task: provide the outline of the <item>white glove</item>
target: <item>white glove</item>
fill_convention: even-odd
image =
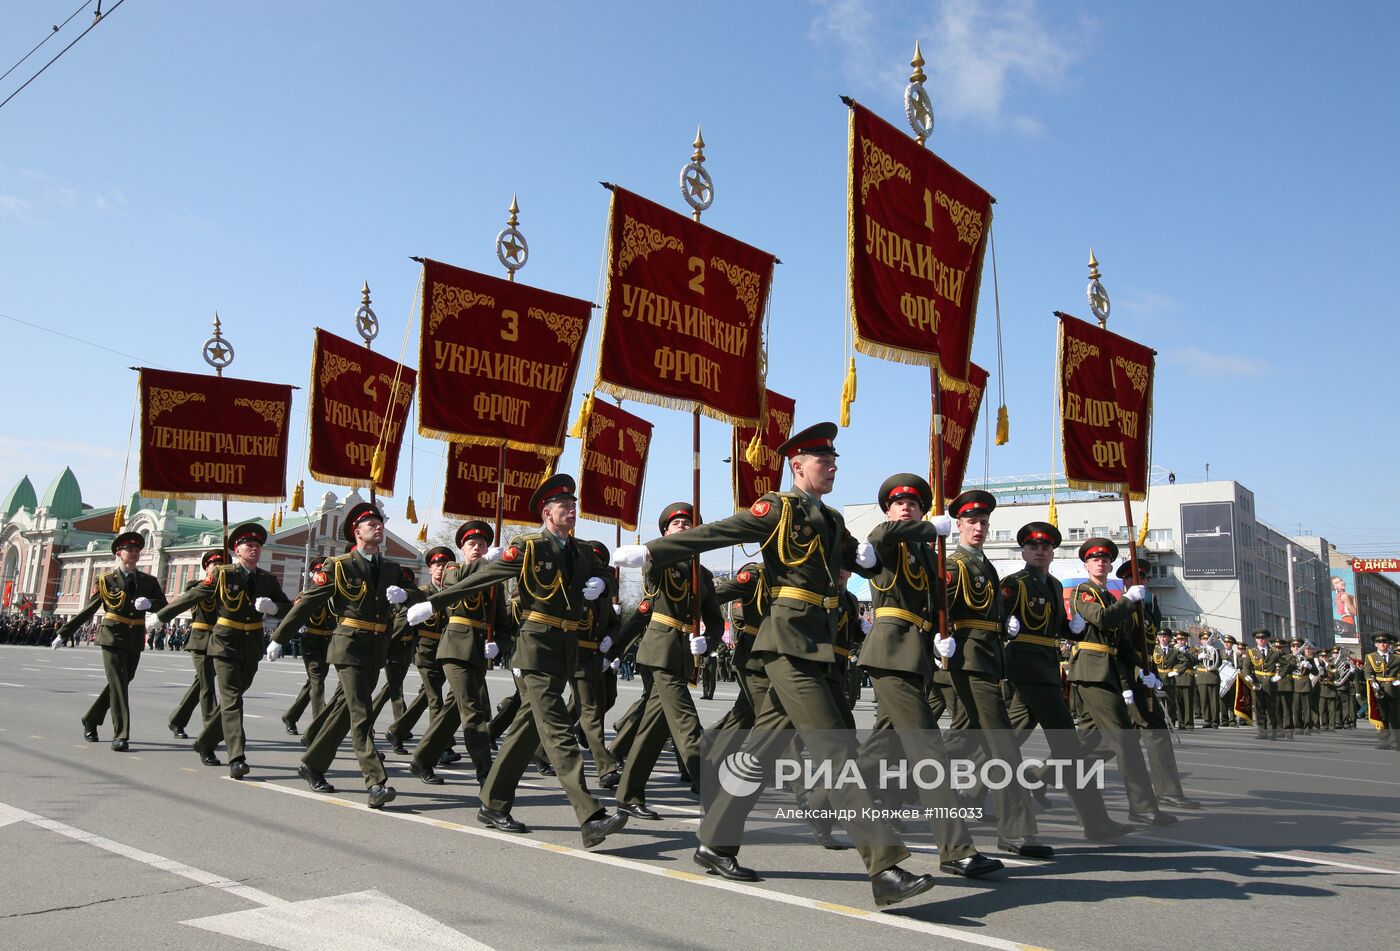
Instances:
[[[1131,601],[1138,602],[1144,601],[1148,593],[1146,587],[1142,585],[1132,585],[1125,592],[1124,597]]]
[[[1169,671],[1167,676],[1170,678],[1175,678],[1179,676],[1179,671]]]
[[[152,633],[157,633],[163,628],[164,624],[156,614],[148,614],[145,619],[145,626],[147,630]]]
[[[1086,621],[1082,616],[1075,614],[1070,619],[1068,625],[1070,632],[1074,634],[1078,634],[1082,633],[1086,626]]]
[[[585,600],[594,601],[606,591],[606,583],[602,578],[596,577],[592,577],[587,580],[583,587],[583,596]]]
[[[271,641],[266,650],[266,660],[274,662],[282,657],[284,652],[281,644],[275,641]]]
[[[254,603],[254,608],[265,615],[275,615],[278,610],[277,605],[269,598],[264,596],[256,599]]]
[[[867,541],[863,541],[857,547],[855,555],[855,562],[859,567],[867,569],[874,567],[877,562],[877,557],[874,546]]]
[[[611,566],[621,568],[632,568],[644,566],[648,553],[647,548],[643,545],[620,545],[612,552]]]
[[[622,612],[622,605],[619,603],[613,603],[612,607],[616,615],[620,616]]]
[[[943,638],[935,638],[934,644],[936,652],[943,658],[951,658],[956,651],[957,643],[954,637],[950,636]]]
[[[612,670],[617,671],[620,669],[620,658],[616,658],[611,662],[611,666]]]
[[[521,676],[522,672],[521,668],[512,668],[512,673],[514,677],[518,679]]]
[[[700,656],[705,653],[708,645],[705,637],[703,635],[694,637],[690,639],[690,645],[691,653],[696,656]]]
[[[395,585],[391,585],[386,590],[386,597],[389,603],[396,605],[404,603],[407,598],[407,592],[399,586]]]
[[[1124,690],[1122,694],[1125,704],[1130,705],[1134,704],[1134,694],[1132,690]]]
[[[954,526],[954,521],[949,515],[933,515],[929,520],[940,536],[945,537],[949,536]]]
[[[416,626],[421,624],[428,620],[435,612],[433,606],[427,602],[419,602],[409,607],[407,611],[407,623],[412,626]]]
[[[1154,674],[1150,673],[1145,673],[1142,678],[1143,684],[1149,688],[1155,690],[1163,687],[1162,681]]]
[[[1271,677],[1270,680],[1271,682],[1276,683],[1281,680],[1281,676],[1276,674]]]
[[[57,649],[62,643],[62,636],[56,636],[51,643],[51,649]]]
[[[1006,630],[1009,637],[1014,639],[1019,633],[1021,626],[1018,618],[1013,615],[1007,621]]]
[[[486,643],[484,649],[486,660],[494,660],[499,654],[500,650],[499,646],[496,642],[492,641]]]
[[[143,596],[135,599],[132,604],[134,609],[140,611],[145,611],[150,609],[151,605],[151,601],[147,598]]]
[[[735,647],[735,637],[732,629],[726,631],[722,636],[722,641],[724,644],[732,649]]]
[[[500,546],[490,546],[487,550],[482,559],[487,562],[493,562],[500,559],[503,554],[503,548]]]
[[[598,650],[602,653],[606,654],[611,648],[614,642],[611,635],[606,635],[599,644]]]

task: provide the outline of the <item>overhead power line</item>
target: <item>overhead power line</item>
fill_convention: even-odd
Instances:
[[[107,17],[123,4],[126,0],[118,0],[105,15],[101,12],[99,0],[99,6],[92,23],[74,39],[18,88],[0,103],[0,109],[2,109],[30,84],[42,74],[79,41],[95,28],[99,23],[104,22]]]

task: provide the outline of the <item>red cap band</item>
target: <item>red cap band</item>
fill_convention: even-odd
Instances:
[[[818,437],[787,446],[786,455],[791,458],[812,450],[822,451],[820,450],[831,451],[834,447],[830,440],[824,437]]]
[[[1100,555],[1109,555],[1109,549],[1105,547],[1100,546],[1089,549],[1084,556],[1086,559]]]

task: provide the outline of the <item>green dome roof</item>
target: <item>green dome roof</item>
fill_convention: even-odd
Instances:
[[[35,510],[37,506],[36,495],[32,484],[26,474],[12,489],[0,505],[0,515],[7,519],[12,517],[21,509]]]
[[[48,509],[49,516],[64,519],[79,517],[83,511],[83,506],[80,487],[70,467],[65,467],[64,471],[48,488],[43,500],[43,506]]]

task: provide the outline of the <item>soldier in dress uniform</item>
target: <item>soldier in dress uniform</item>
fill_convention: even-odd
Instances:
[[[113,722],[112,750],[120,752],[128,751],[130,731],[129,685],[135,675],[145,643],[147,625],[156,618],[146,612],[163,608],[167,602],[163,589],[154,577],[137,569],[145,538],[138,532],[125,532],[114,538],[111,547],[117,561],[116,567],[98,577],[91,598],[78,613],[59,629],[56,636],[67,640],[101,608],[103,612],[95,641],[101,649],[108,684],[81,719],[85,739],[90,742],[98,741],[97,728],[103,721],[110,706]]]
[[[1271,646],[1272,633],[1265,629],[1260,629],[1253,632],[1255,647],[1246,651],[1241,675],[1254,692],[1253,701],[1254,717],[1260,739],[1275,740],[1281,737],[1278,684],[1283,677],[1279,670],[1282,660],[1282,654]]]
[[[206,725],[217,718],[218,705],[213,664],[207,653],[208,638],[217,619],[217,600],[211,591],[208,596],[197,602],[191,611],[190,633],[184,649],[190,653],[195,672],[195,679],[171,715],[169,722],[170,729],[175,739],[190,739],[185,729],[196,707],[201,710],[201,724]],[[204,553],[201,560],[201,568],[207,573],[212,565],[225,563],[225,553],[221,548]],[[186,592],[200,586],[202,579],[194,578],[185,586]],[[172,618],[157,611],[157,617],[164,623]]]
[[[1211,632],[1201,632],[1198,638],[1199,642],[1196,654],[1197,658],[1195,670],[1196,690],[1196,707],[1200,714],[1204,729],[1218,728],[1220,719],[1220,679],[1219,675],[1220,653],[1211,641]]]
[[[1163,683],[1163,696],[1168,708],[1169,719],[1176,721],[1176,703],[1174,692],[1167,686],[1171,683],[1169,676],[1176,659],[1176,649],[1172,641],[1171,631],[1159,628],[1155,632],[1155,642],[1149,659],[1143,663],[1143,669],[1158,677]]]
[[[604,575],[609,587],[606,596],[586,605],[586,625],[581,629],[576,662],[571,682],[570,713],[577,713],[577,727],[593,758],[595,771],[603,788],[615,788],[621,778],[621,767],[606,746],[604,719],[606,709],[605,680],[618,649],[615,637],[619,630],[618,606],[612,602],[617,592],[615,575]],[[610,562],[610,553],[606,545],[597,541],[589,541],[598,563],[605,565]]]
[[[205,765],[218,765],[214,751],[221,739],[227,744],[230,777],[240,779],[251,771],[246,761],[243,722],[244,695],[251,686],[263,654],[264,620],[288,613],[291,603],[274,575],[257,565],[268,534],[264,526],[248,521],[229,532],[229,548],[233,556],[232,563],[212,566],[201,585],[185,592],[168,606],[165,615],[175,617],[212,596],[216,601],[217,617],[207,643],[207,654],[212,658],[220,704],[218,723],[211,719],[192,744]]]
[[[1364,656],[1364,666],[1367,685],[1372,701],[1371,707],[1378,713],[1377,749],[1400,750],[1400,654],[1393,650],[1395,638],[1389,632],[1378,632],[1371,637],[1377,650]]]
[[[822,503],[836,475],[835,423],[822,423],[797,432],[779,448],[793,474],[793,491],[766,493],[747,511],[639,546],[621,546],[613,558],[616,565],[640,567],[649,560],[662,569],[713,549],[743,544],[759,544],[773,601],[752,649],[764,662],[770,685],[768,696],[757,711],[754,731],[744,748],[770,776],[773,763],[791,742],[783,729],[796,726],[815,761],[832,763],[836,776],[855,755],[854,740],[844,728],[844,718],[826,683],[825,665],[832,661],[839,570],[855,568],[855,545],[840,513]],[[866,791],[841,788],[831,797],[855,817],[845,825],[862,856],[878,906],[901,901],[930,889],[934,883],[932,876],[915,876],[898,866],[910,854],[885,825],[870,817],[871,803]],[[761,785],[745,797],[720,789],[702,822],[694,860],[709,871],[729,879],[754,881],[758,875],[737,862],[743,823],[761,792]]]
[[[519,631],[512,661],[522,699],[520,709],[481,790],[478,822],[501,831],[523,833],[529,830],[510,815],[519,783],[538,746],[542,746],[577,815],[585,848],[591,848],[626,825],[626,813],[608,813],[586,787],[582,757],[572,736],[562,691],[574,672],[578,633],[586,624],[585,607],[607,593],[606,566],[599,564],[591,547],[572,539],[577,510],[573,476],[559,474],[546,479],[534,492],[530,506],[542,519],[541,530],[519,536],[503,552],[468,566],[461,580],[428,597],[427,602],[410,608],[409,623],[419,623],[436,610],[514,579],[519,603]]]
[[[383,683],[372,700],[370,715],[371,730],[376,723],[386,703],[390,704],[395,723],[406,718],[408,708],[403,698],[403,685],[416,653],[417,632],[415,627],[405,622],[406,608],[403,604],[397,606],[390,624],[389,650],[385,662]],[[401,575],[398,584],[404,591],[417,590],[416,572],[408,566],[400,566]],[[394,751],[402,755],[408,752],[391,724],[384,737]]]
[[[1183,631],[1178,631],[1173,634],[1174,650],[1168,672],[1170,678],[1167,682],[1175,697],[1175,709],[1178,727],[1182,729],[1194,729],[1195,711],[1195,670],[1197,659],[1189,644],[1189,635]]]
[[[378,810],[396,797],[374,744],[371,713],[374,687],[389,652],[390,628],[395,606],[422,595],[403,590],[400,565],[380,554],[385,532],[382,513],[373,503],[360,502],[346,512],[344,535],[355,546],[350,552],[329,558],[274,632],[266,653],[271,661],[281,657],[283,644],[327,603],[338,621],[326,657],[336,670],[345,704],[332,720],[328,720],[309,745],[297,772],[315,792],[334,791],[324,776],[348,732],[368,791],[368,807]]]
[[[740,567],[733,577],[716,582],[716,600],[721,603],[734,602],[731,614],[731,633],[734,640],[732,662],[740,690],[731,709],[710,729],[714,731],[729,729],[747,730],[752,727],[756,709],[768,687],[761,660],[752,656],[752,645],[771,601],[761,562],[750,562]]]
[[[1338,663],[1334,661],[1331,648],[1320,651],[1319,665],[1320,671],[1319,677],[1318,710],[1319,730],[1326,732],[1334,731],[1340,727],[1340,712],[1339,693],[1337,681],[1342,671]]]
[[[1026,567],[1002,580],[1000,590],[1009,638],[1006,648],[1006,674],[1013,693],[1007,712],[1021,744],[1038,725],[1043,729],[1052,758],[1073,762],[1086,759],[1062,691],[1059,642],[1071,637],[1065,612],[1062,584],[1048,571],[1063,537],[1057,527],[1049,523],[1036,521],[1022,526],[1016,535]],[[1073,785],[1066,790],[1088,840],[1105,842],[1132,831],[1132,826],[1113,821],[1108,814],[1100,791],[1090,784],[1082,788]]]
[[[1301,639],[1294,639],[1293,644],[1280,643],[1277,670],[1279,678],[1275,683],[1275,689],[1277,693],[1277,707],[1282,728],[1282,738],[1292,739],[1295,734],[1293,687],[1294,683],[1293,676],[1297,662],[1295,652],[1301,648]]]
[[[298,735],[297,722],[309,703],[314,718],[320,715],[325,707],[325,682],[329,669],[326,658],[329,644],[334,628],[334,618],[326,604],[314,617],[309,618],[299,634],[300,651],[307,677],[289,709],[282,716],[282,722],[288,735]],[[321,570],[327,557],[319,555],[311,559],[308,568],[309,575]]]
[[[454,697],[450,707],[445,701],[444,687],[447,680],[439,654],[448,620],[448,609],[434,612],[428,619],[416,626],[417,644],[414,659],[422,685],[420,692],[430,716],[429,723],[409,765],[411,771],[426,783],[436,785],[443,783],[432,768],[440,764],[452,741],[461,720]],[[456,560],[452,550],[444,546],[435,546],[425,553],[425,563],[429,570],[429,582],[419,590],[425,598],[442,589],[449,571],[455,574]],[[395,746],[397,753],[402,748],[406,727],[401,717],[391,727],[386,735]],[[401,622],[407,626],[406,610]],[[489,768],[489,760],[486,769],[481,771],[482,779]],[[489,743],[486,754],[489,759]]]
[[[1227,661],[1236,669],[1236,679],[1231,689],[1221,699],[1221,722],[1224,727],[1245,726],[1245,720],[1235,711],[1235,699],[1239,690],[1249,689],[1243,678],[1243,670],[1245,659],[1245,652],[1232,635],[1225,635],[1222,640],[1224,645],[1222,663]]]
[[[1293,682],[1293,716],[1296,732],[1306,735],[1314,734],[1315,709],[1313,698],[1315,680],[1320,674],[1314,646],[1307,641],[1300,641],[1294,656],[1291,678]]]

